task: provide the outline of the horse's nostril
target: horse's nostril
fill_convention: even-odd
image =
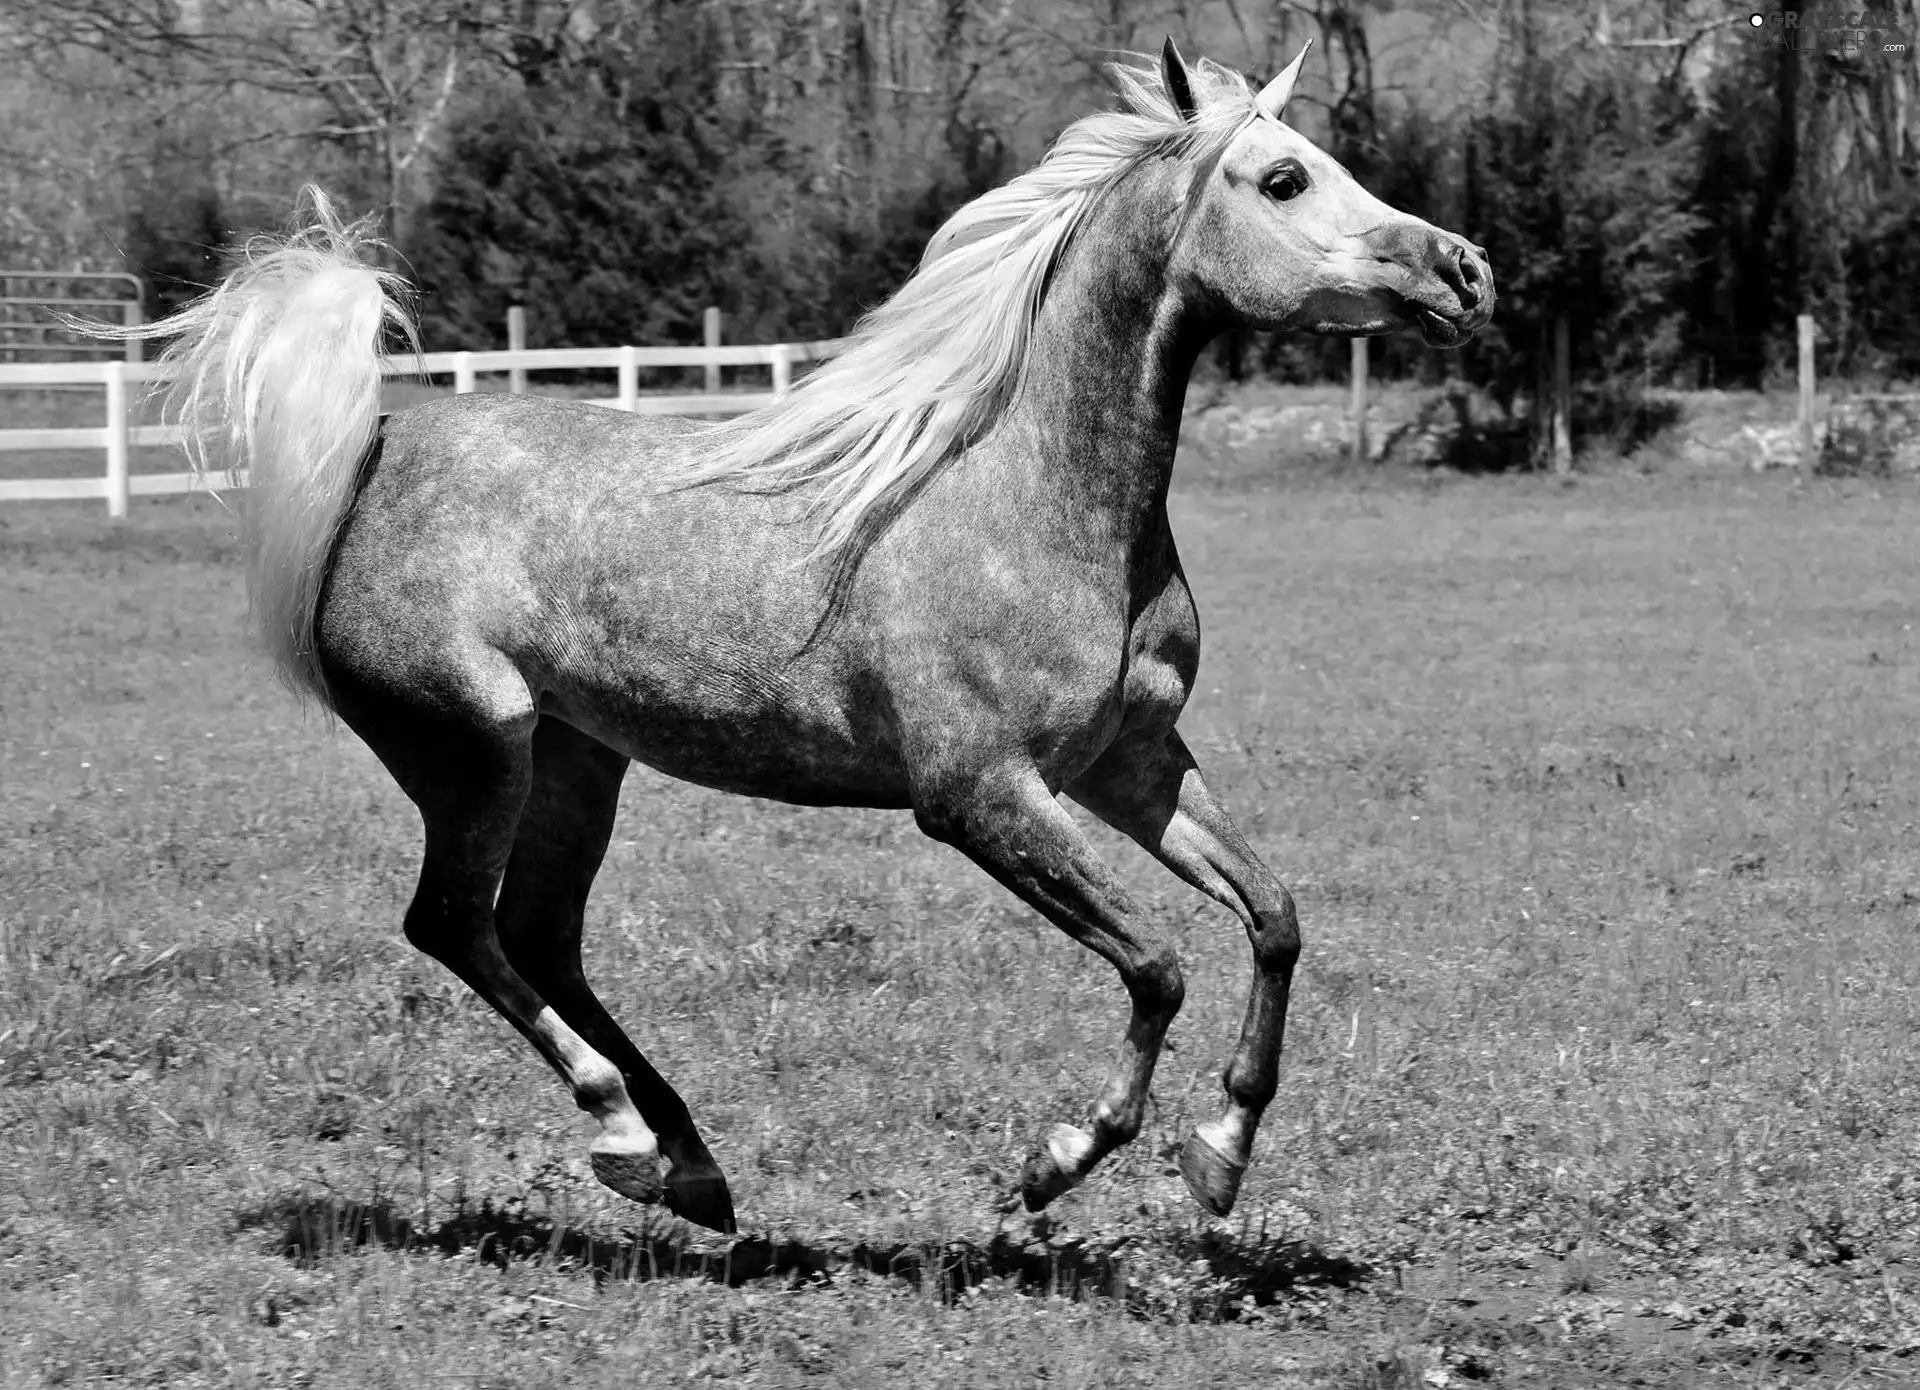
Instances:
[[[1470,310],[1477,306],[1480,296],[1476,287],[1483,278],[1480,268],[1468,250],[1458,242],[1442,242],[1444,251],[1436,268],[1437,275],[1454,291],[1464,310]]]

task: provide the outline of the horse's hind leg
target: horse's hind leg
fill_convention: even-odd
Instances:
[[[592,1047],[509,961],[495,929],[495,901],[525,810],[532,779],[532,736],[537,715],[516,670],[442,672],[437,708],[360,684],[344,673],[328,673],[337,710],[381,759],[423,815],[426,845],[418,887],[404,918],[408,941],[449,968],[533,1043],[571,1091],[577,1104],[601,1123],[591,1151],[597,1176],[637,1202],[661,1199],[656,1139],[629,1097],[620,1068]]]
[[[625,1034],[585,980],[581,954],[583,916],[588,894],[609,842],[628,758],[558,719],[542,718],[533,733],[531,784],[496,909],[497,930],[508,961],[590,1044],[622,1070],[628,1090],[668,1160],[664,1196],[670,1209],[687,1220],[722,1231],[734,1230],[734,1212],[726,1180],[694,1125],[684,1101]]]

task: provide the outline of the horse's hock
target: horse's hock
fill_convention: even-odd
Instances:
[[[1817,453],[1816,472],[1827,476],[1869,476],[1920,475],[1920,396],[1856,395],[1834,400],[1830,409],[1825,437]]]

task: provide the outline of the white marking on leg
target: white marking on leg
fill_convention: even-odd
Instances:
[[[1092,1136],[1074,1126],[1062,1123],[1055,1126],[1049,1135],[1047,1143],[1049,1154],[1059,1172],[1077,1181],[1088,1170],[1095,1158],[1095,1142]]]
[[[615,1142],[623,1152],[642,1154],[657,1153],[657,1141],[630,1098],[619,1069],[585,1042],[551,1006],[543,1006],[532,1020],[532,1032],[556,1062],[559,1072],[583,1107],[599,1121],[603,1136]]]
[[[1150,1094],[1151,1083],[1167,1030],[1174,1016],[1171,1012],[1149,1013],[1136,1006],[1131,1014],[1128,1028],[1102,1098],[1096,1105],[1092,1116],[1099,1142],[1108,1150],[1133,1139],[1138,1132]]]
[[[1223,1119],[1197,1125],[1193,1133],[1234,1166],[1244,1168],[1249,1161],[1253,1137],[1258,1123],[1258,1116],[1251,1115],[1238,1105],[1232,1105]]]

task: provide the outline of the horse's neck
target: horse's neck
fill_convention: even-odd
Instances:
[[[1011,464],[1036,471],[1050,509],[1073,518],[1082,529],[1104,516],[1117,534],[1135,538],[1163,515],[1189,375],[1210,334],[1166,282],[1167,197],[1161,179],[1143,178],[1144,187],[1116,188],[1078,233],[1054,273],[1032,332],[1026,387],[1008,415],[1017,439],[1028,442],[1029,456]]]

